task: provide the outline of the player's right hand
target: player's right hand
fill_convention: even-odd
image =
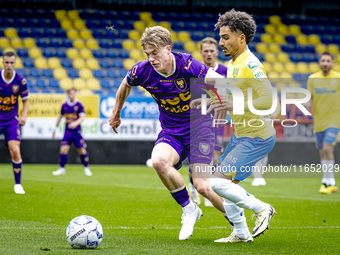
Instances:
[[[54,139],[56,130],[54,128],[52,135],[52,139]]]
[[[110,126],[111,126],[114,132],[118,134],[117,128],[119,127],[121,123],[121,119],[119,115],[117,118],[116,114],[112,113],[111,114],[109,117],[109,121],[108,121]]]

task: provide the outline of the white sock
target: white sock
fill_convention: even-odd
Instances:
[[[334,176],[334,160],[321,160],[321,163],[323,171],[323,176],[322,183],[326,184],[328,186],[335,186],[336,184]]]
[[[253,171],[253,175],[254,179],[262,178],[262,160],[261,160],[257,162]]]
[[[196,208],[194,203],[190,200],[190,202],[187,206],[183,207],[182,208],[184,213],[192,213]]]
[[[267,155],[261,160],[262,166],[267,166],[268,162],[268,155]]]
[[[235,231],[237,236],[243,239],[245,239],[249,237],[250,235],[249,229],[248,229],[246,221],[243,221],[239,223],[234,223],[234,231]]]
[[[65,168],[64,167],[60,167],[59,169],[65,171]]]

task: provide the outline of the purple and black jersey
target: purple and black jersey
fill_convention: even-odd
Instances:
[[[66,124],[65,133],[68,132],[80,133],[81,129],[81,126],[79,125],[74,129],[70,129],[68,128],[68,124],[78,119],[80,115],[81,116],[86,116],[83,105],[77,100],[71,103],[67,98],[67,100],[62,106],[60,114],[66,118]]]
[[[200,96],[202,92],[201,88],[207,88],[201,83],[190,84],[190,78],[197,78],[204,79],[209,69],[210,68],[194,59],[190,54],[171,52],[174,59],[174,70],[172,74],[166,76],[156,71],[148,60],[139,63],[132,67],[127,76],[127,83],[131,86],[141,86],[147,90],[152,95],[159,107],[160,115],[159,119],[163,130],[172,133],[179,135],[184,135],[190,133],[190,125],[197,123],[197,126],[211,126],[212,120],[210,115],[201,115],[201,110],[195,109],[190,109],[190,100]]]
[[[28,92],[27,87],[26,80],[13,70],[13,75],[12,79],[7,83],[4,76],[4,70],[1,70],[0,89],[0,123],[14,122],[18,121],[18,98],[20,95],[22,100],[28,99]]]
[[[227,76],[227,72],[228,68],[220,64],[216,63],[216,65],[214,69],[215,72],[221,75],[226,78]]]

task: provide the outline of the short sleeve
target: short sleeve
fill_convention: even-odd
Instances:
[[[85,109],[84,111],[84,106],[81,104],[79,104],[78,115],[81,116],[86,116]]]
[[[25,100],[29,98],[27,86],[27,82],[25,78],[24,77],[21,81],[21,93],[20,91],[21,99],[24,100]]]
[[[139,80],[141,68],[138,64],[136,64],[128,71],[127,76],[127,82],[129,86],[137,86],[141,85],[140,82],[140,78]]]
[[[188,70],[190,74],[192,77],[204,79],[206,76],[209,69],[209,67],[190,56],[185,64],[185,65],[184,69]]]

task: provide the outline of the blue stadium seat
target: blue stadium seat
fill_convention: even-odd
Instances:
[[[66,51],[63,49],[57,49],[56,52],[56,57],[63,58],[67,57],[66,56]]]
[[[313,33],[318,34],[320,35],[325,34],[325,30],[324,26],[320,25],[316,25],[318,26],[313,26],[314,30],[313,28]]]
[[[329,44],[333,43],[333,37],[330,35],[324,35],[323,37],[322,35],[320,39],[323,44]]]
[[[294,51],[294,45],[292,44],[283,44],[281,47],[282,51],[288,53],[290,53]]]
[[[173,49],[176,50],[184,50],[183,44],[180,42],[174,42],[173,45]]]
[[[129,58],[129,52],[127,50],[123,49],[119,51],[119,57],[122,58]]]
[[[101,19],[100,22],[100,27],[103,28],[109,27],[113,25],[111,20],[103,19]]]
[[[61,61],[61,65],[66,68],[72,68],[73,66],[73,64],[71,60],[67,58],[66,58]]]
[[[258,24],[257,29],[256,27],[256,32],[260,34],[265,33],[265,30],[264,25]]]
[[[305,25],[301,27],[301,32],[304,34],[308,35],[316,32],[314,32],[315,27],[311,25]]]
[[[303,74],[299,73],[293,73],[292,75],[293,79],[299,82],[303,80],[304,80],[305,76],[304,78]]]
[[[43,56],[48,58],[53,57],[55,56],[54,52],[55,51],[49,48],[47,48],[43,50]]]
[[[128,39],[128,30],[122,29],[124,30],[114,30],[118,32],[118,37],[121,39]],[[109,33],[109,35],[112,34],[114,33]],[[115,36],[114,34],[113,36]]]
[[[23,64],[25,67],[29,67],[30,68],[34,67],[34,63],[32,59],[30,58],[25,58],[23,62]]]
[[[53,73],[51,69],[43,69],[42,74],[42,76],[48,78],[52,78],[53,77]]]
[[[159,22],[160,21],[168,20],[167,19],[167,14],[165,12],[159,11],[161,12],[155,12],[152,17],[153,17],[154,20]]]
[[[92,29],[100,28],[100,22],[97,20],[91,19],[93,20],[87,20],[86,23],[87,28]]]
[[[110,78],[114,78],[112,79],[117,78],[117,76],[116,71],[112,70],[108,70],[107,73],[107,77]]]
[[[250,51],[252,52],[256,52],[256,48],[253,44],[249,44],[248,46]]]
[[[114,47],[113,44],[112,40],[104,39],[103,39],[99,41],[99,46],[102,48],[110,48]]]
[[[104,56],[103,52],[101,51],[103,50],[95,50],[92,52],[94,57],[97,58],[103,58]]]
[[[254,55],[258,58],[260,62],[264,61],[264,55],[263,54],[258,52],[254,52]],[[229,60],[230,60],[230,58],[226,59]]]
[[[308,63],[316,61],[315,60],[315,54],[309,53],[303,53],[303,61]]]
[[[59,89],[60,88],[59,85],[59,81],[56,79],[53,78],[49,80],[49,86],[52,88]]]
[[[18,36],[22,38],[29,37],[31,34],[31,30],[28,28],[19,28],[18,31]],[[0,35],[0,36],[4,36],[5,35]]]
[[[25,48],[21,48],[17,50],[17,54],[19,57],[24,58],[28,57],[28,53],[26,49]]]
[[[304,53],[306,50],[306,46],[301,44],[295,44],[294,47],[294,51],[300,53]]]
[[[40,77],[39,70],[35,68],[31,68],[30,71],[29,75],[33,77],[38,78]]]
[[[61,40],[56,38],[52,38],[50,41],[50,47],[58,48],[61,47],[62,43],[61,45]]]
[[[197,21],[196,26],[197,31],[209,31],[209,26],[207,22],[198,22]]]
[[[100,79],[104,78],[103,71],[101,70],[94,70],[93,73],[94,77],[98,79]]]
[[[25,77],[26,77],[26,73],[25,69],[21,68],[23,69],[16,69],[16,71],[20,76]]]
[[[301,62],[303,58],[302,54],[298,53],[293,53],[289,55],[291,56],[290,57],[291,61],[296,62]]]
[[[40,39],[37,39],[36,43],[38,47],[43,47],[41,48],[49,47],[50,42],[49,39],[42,38],[38,38]]]
[[[26,26],[28,27],[35,28],[39,27],[38,21],[35,19],[26,19]]]
[[[49,94],[53,92],[54,91],[52,91],[48,89],[43,89],[42,88],[41,93],[45,94]]]
[[[103,68],[110,68],[110,64],[108,60],[104,59],[102,60],[100,60],[99,65]]]
[[[122,44],[121,41],[117,40],[113,40],[113,42],[112,47],[117,49],[121,49],[122,48]]]
[[[185,30],[185,26],[184,22],[174,22],[176,21],[172,22],[171,26],[172,30],[176,31],[180,31]]]
[[[0,37],[4,37],[4,31],[0,29]]]
[[[113,62],[113,67],[118,68],[123,68],[123,64],[121,60],[117,59],[116,58]]]
[[[43,89],[46,88],[45,81],[42,79],[37,79],[36,82],[36,87],[41,88],[39,89]]]
[[[127,70],[123,69],[122,68],[119,72],[119,76],[122,78],[124,78],[126,75],[127,74]]]
[[[71,68],[73,69],[69,69],[67,72],[68,76],[71,78],[78,78],[79,76],[78,70]]]
[[[227,59],[227,58],[224,53],[223,51],[219,51],[218,58],[222,61],[226,61]]]
[[[285,38],[288,44],[289,43],[294,43],[295,44],[296,43],[296,39],[295,36],[291,35],[286,36]]]
[[[261,40],[260,36],[256,35],[255,35],[252,41],[252,42],[256,43],[261,42]]]
[[[67,38],[67,36],[65,30],[60,28],[61,29],[57,29],[56,32],[56,37],[61,38]]]
[[[305,50],[306,52],[315,54],[316,53],[315,48],[313,45],[306,45]]]
[[[102,80],[101,83],[101,87],[104,89],[111,89],[111,86],[109,81],[107,80]]]
[[[14,19],[13,22],[13,26],[17,28],[24,27],[25,27],[26,20],[24,19]]]
[[[339,46],[340,42],[340,36],[338,35],[334,35],[333,38],[333,42],[334,44],[338,44]]]
[[[119,56],[119,51],[111,49],[109,49],[108,51],[107,49],[106,57],[111,58],[115,58]]]
[[[37,38],[43,37],[44,34],[42,29],[37,28],[33,28],[31,31],[31,36],[34,37],[39,37]]]
[[[105,94],[105,92],[101,90],[95,90],[93,91],[92,91],[95,95],[104,96]]]
[[[103,29],[94,29],[92,33],[93,37],[96,38],[105,38],[106,36],[106,31]]]
[[[62,89],[57,89],[53,92],[59,94],[63,94],[66,92]]]
[[[33,88],[29,89],[29,93],[33,94],[38,93],[40,92],[32,87]]]
[[[191,39],[194,41],[201,41],[204,37],[204,36],[203,32],[195,32],[191,33]]]
[[[44,32],[44,36],[48,38],[51,38],[56,37],[57,31],[56,33],[56,29],[51,28],[53,29],[48,28],[47,30],[45,27]]]
[[[73,47],[72,42],[70,39],[63,39],[62,42],[62,47],[69,48]]]
[[[34,87],[31,79],[26,79],[27,83],[27,88],[30,89]]]

